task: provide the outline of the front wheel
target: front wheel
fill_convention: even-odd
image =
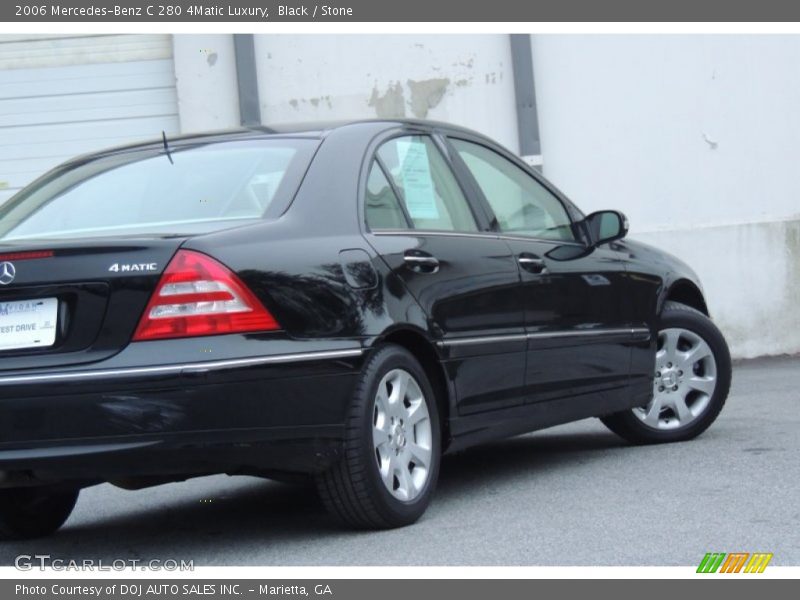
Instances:
[[[317,485],[323,501],[329,511],[351,526],[376,529],[398,527],[413,523],[423,514],[429,503],[438,477],[441,445],[438,410],[433,390],[420,363],[406,349],[393,345],[386,345],[375,350],[364,367],[355,391],[346,425],[345,451],[341,460],[326,472],[317,477]]]
[[[728,396],[731,379],[731,360],[726,341],[719,330],[710,319],[695,309],[676,302],[666,302],[661,317],[656,354],[652,397],[647,405],[604,417],[602,421],[614,432],[632,443],[656,443],[682,441],[694,438],[707,429],[719,415]]]

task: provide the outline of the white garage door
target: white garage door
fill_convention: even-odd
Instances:
[[[179,126],[171,36],[148,35],[66,36],[22,36],[0,35],[0,204],[22,187],[55,165],[79,154],[142,139],[159,137],[164,130],[168,135],[178,133]]]

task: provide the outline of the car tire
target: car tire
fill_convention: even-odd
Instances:
[[[0,489],[0,540],[21,540],[38,538],[52,534],[64,524],[72,512],[79,494],[78,489],[56,489],[45,487],[24,487],[16,488]]]
[[[615,433],[630,442],[640,444],[675,442],[693,439],[705,431],[716,420],[724,405],[730,389],[732,371],[729,350],[722,333],[706,315],[684,304],[669,301],[664,304],[660,320],[652,398],[647,406],[613,414],[602,418],[602,422]],[[693,362],[694,357],[702,356],[700,360]],[[669,351],[674,346],[675,352]]]
[[[388,529],[412,524],[424,513],[434,492],[439,473],[441,440],[439,415],[435,395],[424,370],[412,354],[400,346],[389,344],[375,348],[364,365],[355,389],[346,421],[343,457],[327,471],[315,478],[325,507],[347,525],[362,529]]]

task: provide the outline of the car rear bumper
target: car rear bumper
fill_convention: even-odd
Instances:
[[[291,351],[264,355],[155,365],[131,364],[130,355],[100,368],[0,374],[0,486],[8,486],[19,480],[106,479],[132,476],[266,471],[313,472],[326,468],[339,453],[347,404],[363,358],[363,350],[354,343],[284,342],[278,349]]]

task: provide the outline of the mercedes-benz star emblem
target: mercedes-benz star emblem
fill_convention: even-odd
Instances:
[[[9,262],[2,262],[0,265],[0,285],[7,285],[13,282],[16,272],[15,268],[13,264]]]

